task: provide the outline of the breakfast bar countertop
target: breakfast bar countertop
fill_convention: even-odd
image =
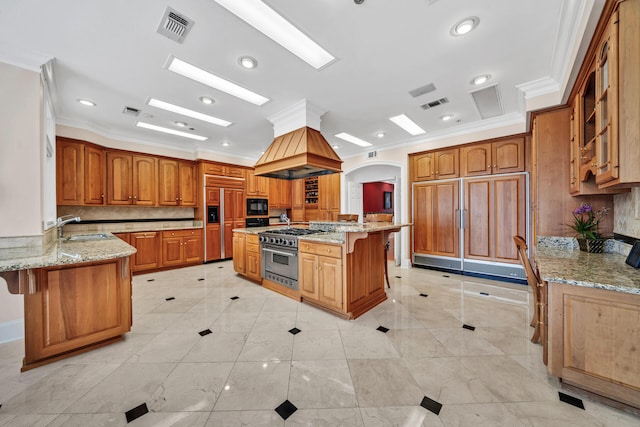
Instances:
[[[78,241],[58,239],[43,252],[39,253],[33,249],[22,248],[8,249],[0,249],[0,272],[5,272],[74,264],[126,257],[134,254],[137,249],[110,233],[104,233],[108,236],[103,239]]]
[[[626,256],[615,253],[589,253],[574,249],[538,246],[536,253],[536,258],[541,277],[545,281],[595,288],[626,293],[640,294],[640,271],[625,263]]]

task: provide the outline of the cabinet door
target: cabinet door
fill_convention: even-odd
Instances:
[[[207,205],[215,206],[219,206],[220,200],[220,188],[214,187],[206,187],[206,193]]]
[[[269,208],[282,208],[282,203],[281,199],[282,195],[280,184],[281,179],[272,178],[268,178],[269,191],[269,195],[268,204]]]
[[[418,185],[414,189],[414,251],[421,253],[455,257],[459,257],[459,181],[453,181],[444,183]]]
[[[203,248],[202,235],[201,231],[193,231],[192,235],[187,237],[183,237],[184,259],[184,263],[190,263],[202,261],[203,257]]]
[[[304,179],[296,179],[291,181],[292,189],[292,197],[291,201],[292,205],[292,209],[300,209],[300,210],[304,208]]]
[[[268,197],[269,191],[269,179],[265,177],[259,176],[255,176],[254,171],[250,170],[246,170],[246,184],[247,196],[256,197]]]
[[[179,204],[179,162],[175,160],[165,159],[159,159],[158,163],[159,177],[159,188],[158,204],[162,206],[175,206]]]
[[[112,205],[131,205],[133,201],[132,176],[132,157],[126,154],[108,151],[107,154],[107,204]]]
[[[434,207],[435,193],[435,186],[428,184],[422,184],[414,186],[413,204],[414,212],[413,210],[414,232],[413,240],[414,246],[414,252],[426,254],[435,252],[435,237],[434,233],[435,211]]]
[[[136,248],[137,252],[132,257],[132,270],[137,271],[158,268],[161,266],[160,251],[159,249],[161,245],[159,232],[141,232],[139,233],[131,233],[131,240],[130,244]]]
[[[221,259],[221,240],[220,225],[208,225],[206,228],[206,260],[209,261],[217,260]]]
[[[435,179],[435,173],[434,152],[414,156],[412,164],[413,172],[413,181],[420,181],[431,180]]]
[[[281,208],[290,209],[292,206],[292,181],[288,180],[279,180],[280,190],[280,198]]]
[[[242,168],[234,167],[230,166],[226,166],[223,168],[223,172],[225,176],[237,178],[245,178],[245,170]]]
[[[244,275],[246,274],[245,251],[245,235],[242,233],[234,233],[232,239],[233,250],[232,250],[234,270],[238,273]]]
[[[179,190],[180,206],[197,206],[198,203],[197,198],[197,187],[196,164],[192,162],[179,162]]]
[[[596,150],[597,166],[596,183],[600,184],[608,182],[618,178],[618,169],[619,165],[618,152],[617,124],[618,116],[618,86],[618,60],[617,56],[618,50],[617,41],[618,13],[614,12],[602,38],[597,52],[596,71]]]
[[[179,237],[166,237],[162,239],[162,266],[168,266],[179,265],[183,263],[184,256],[184,252],[183,239]]]
[[[570,134],[570,166],[569,164],[570,171],[569,176],[570,180],[569,185],[569,191],[573,194],[579,192],[580,188],[579,182],[580,162],[580,152],[579,129],[579,125],[580,121],[579,116],[579,104],[580,100],[579,95],[576,95],[570,116],[570,124],[569,128]]]
[[[321,302],[342,310],[343,301],[342,259],[340,259],[321,256],[318,259],[318,294],[317,299]]]
[[[316,255],[305,253],[299,253],[299,290],[301,295],[314,300],[318,300],[318,272],[317,267],[318,256]]]
[[[133,156],[132,160],[133,164],[133,196],[134,204],[144,206],[153,206],[157,205],[157,183],[156,162],[156,158],[145,156]]]
[[[56,196],[58,205],[81,205],[83,202],[84,186],[84,145],[80,143],[65,140],[58,138],[56,148]]]
[[[246,203],[245,190],[233,190],[233,201],[234,205],[233,210],[233,217],[234,221],[239,222],[244,222],[246,215]]]
[[[233,236],[234,234],[232,230],[235,228],[235,223],[232,221],[225,221],[223,226],[224,228],[224,252],[223,256],[225,259],[234,257],[234,247]]]
[[[459,177],[459,149],[452,149],[450,150],[438,151],[434,153],[435,175],[437,179],[446,179]]]
[[[84,179],[84,203],[87,205],[104,205],[105,201],[105,180],[106,176],[105,169],[105,154],[104,150],[85,145],[84,152],[85,172]]]
[[[321,209],[340,211],[340,174],[336,173],[336,174],[323,175],[319,177],[318,183],[319,203]]]
[[[519,172],[523,172],[525,169],[525,146],[523,137],[516,138],[492,143],[492,158],[493,162],[492,169],[492,174],[497,174]]]
[[[259,281],[261,278],[261,259],[260,246],[255,244],[250,244],[246,241],[246,260],[245,264],[246,272],[247,277],[253,280]]]
[[[234,191],[236,190],[230,189],[224,189],[223,194],[224,201],[223,218],[225,222],[234,221],[234,210],[235,206]]]
[[[468,176],[487,175],[491,173],[491,167],[492,145],[491,143],[486,143],[482,144],[475,144],[461,148],[461,176]]]

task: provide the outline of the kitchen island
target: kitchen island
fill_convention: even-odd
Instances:
[[[549,373],[560,378],[563,382],[640,409],[640,272],[625,263],[626,255],[611,253],[594,254],[568,249],[538,246],[536,256],[542,279],[548,283],[545,292],[548,333],[546,343]]]
[[[302,235],[298,237],[297,289],[293,289],[263,277],[251,277],[248,271],[263,271],[256,263],[262,261],[256,256],[258,232],[272,231],[274,227],[234,229],[234,267],[238,273],[248,276],[265,287],[294,299],[317,306],[349,319],[357,318],[388,298],[384,288],[384,264],[386,260],[384,248],[390,234],[410,224],[397,224],[385,222],[371,223],[355,223],[315,222],[311,221],[308,229],[322,231],[315,234]],[[235,250],[244,244],[246,248]],[[235,259],[242,256],[242,261]]]
[[[76,240],[58,239],[41,253],[34,254],[32,249],[21,248],[0,250],[0,277],[6,280],[10,293],[24,295],[25,354],[22,371],[29,369],[120,340],[122,335],[130,330],[132,322],[131,299],[131,273],[128,258],[136,252],[134,248],[108,232],[98,235],[80,235]]]

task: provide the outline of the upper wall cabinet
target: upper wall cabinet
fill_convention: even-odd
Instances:
[[[58,205],[103,205],[105,201],[105,153],[101,148],[92,146],[76,140],[59,137],[57,141],[56,160],[56,196]]]
[[[454,178],[459,177],[459,149],[449,149],[417,154],[411,157],[411,171],[412,181],[424,181],[440,179]]]
[[[461,152],[460,167],[462,176],[476,176],[517,172],[521,172],[525,170],[525,149],[524,136],[493,142],[474,144],[462,147]]]
[[[246,195],[253,197],[267,198],[269,195],[269,178],[261,176],[256,176],[252,170],[246,170]]]
[[[124,205],[157,206],[157,158],[149,156],[132,155],[125,152],[107,151],[107,204],[112,205]]]
[[[159,159],[158,164],[159,175],[158,179],[159,185],[159,192],[158,203],[162,206],[197,206],[197,191],[196,166],[194,162],[186,161],[180,161],[172,159]]]
[[[223,176],[237,178],[245,178],[245,169],[241,167],[237,167],[230,165],[226,165],[217,163],[202,161],[202,170],[203,174]]]

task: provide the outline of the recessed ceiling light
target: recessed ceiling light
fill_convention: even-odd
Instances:
[[[244,100],[259,106],[269,101],[269,99],[204,70],[183,61],[175,57],[172,57],[168,66],[169,70],[186,77]]]
[[[244,68],[248,69],[252,69],[256,68],[258,64],[256,59],[252,57],[248,56],[242,56],[244,57],[240,57],[238,61],[240,65]]]
[[[451,30],[451,34],[455,36],[461,36],[466,34],[476,28],[479,23],[479,18],[475,17],[468,17],[458,22],[453,26]]]
[[[481,75],[474,78],[471,83],[474,85],[480,85],[484,83],[490,79],[491,77],[492,76],[487,74],[485,75]]]
[[[368,142],[353,136],[347,133],[343,132],[338,134],[334,135],[336,137],[344,140],[351,143],[355,144],[359,146],[366,147],[371,146],[372,144]]]
[[[375,135],[379,138],[383,138],[385,135],[385,133],[383,132],[379,132]]]
[[[182,127],[186,127],[187,125],[187,123],[180,121],[176,121],[173,123],[177,126]]]
[[[150,98],[147,103],[148,105],[179,114],[185,116],[193,118],[214,124],[220,126],[227,127],[233,123],[219,118],[194,111],[189,109],[165,102],[154,98]]]
[[[329,53],[268,6],[261,1],[215,0],[219,4],[303,60],[318,70],[336,59]]]
[[[90,107],[93,107],[97,105],[93,102],[89,100],[85,99],[77,99],[77,103],[78,102],[82,105]]]
[[[339,149],[340,147],[340,145],[336,144],[332,145],[332,148],[335,149]]]
[[[212,98],[205,96],[203,96],[199,98],[200,100],[203,104],[210,105],[214,103],[214,101]]]
[[[148,118],[152,118],[155,117],[151,114],[147,113],[143,113],[143,117]]]
[[[225,141],[220,144],[225,147],[231,146],[230,145],[230,143],[226,141]]]
[[[391,117],[390,120],[407,132],[414,136],[426,133],[426,131],[420,127],[414,122],[410,118],[403,114],[397,116]]]
[[[443,121],[448,121],[454,118],[454,114],[446,114],[442,116],[439,118]]]
[[[165,133],[183,137],[192,139],[200,141],[204,141],[209,138],[202,136],[188,133],[158,126],[143,122],[137,122],[135,126],[139,127]]]

